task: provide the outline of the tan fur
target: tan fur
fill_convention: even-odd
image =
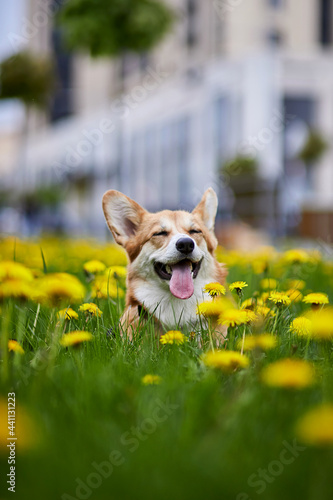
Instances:
[[[155,318],[155,326],[158,334],[164,332],[163,327],[173,328],[173,324],[167,324],[172,316],[166,304],[170,301],[170,309],[173,304],[177,312],[185,309],[184,318],[190,318],[190,324],[195,318],[195,306],[198,301],[207,300],[207,296],[200,298],[199,286],[212,282],[225,283],[226,269],[215,259],[214,254],[217,244],[217,240],[214,233],[214,223],[217,205],[217,198],[211,187],[204,195],[201,201],[192,212],[165,210],[154,214],[145,210],[134,201],[118,191],[110,190],[103,197],[103,208],[107,223],[116,241],[125,248],[129,258],[127,282],[126,308],[121,319],[122,330],[127,337],[132,338],[138,328],[140,321],[145,320],[139,312],[141,306],[151,315],[154,311],[154,293],[150,294],[150,290],[156,291],[156,303],[160,316]],[[188,236],[194,240],[197,254],[202,255],[203,262],[197,278],[193,279],[197,288],[195,297],[181,301],[173,297],[168,289],[168,283],[158,277],[153,268],[154,255],[165,256],[172,250],[173,239],[180,235]],[[223,341],[226,334],[226,328],[216,328],[216,336]],[[162,231],[167,231],[167,235],[154,235]],[[190,230],[196,230],[201,232],[192,234]]]

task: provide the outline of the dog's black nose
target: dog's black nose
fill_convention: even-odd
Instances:
[[[191,238],[185,237],[184,238],[180,238],[176,243],[176,247],[178,251],[186,255],[191,253],[194,249],[195,244],[193,240]]]

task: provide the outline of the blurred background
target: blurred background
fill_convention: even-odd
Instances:
[[[192,210],[207,187],[212,186],[219,196],[218,232],[222,241],[231,247],[246,235],[247,246],[285,235],[330,241],[333,220],[333,0],[166,0],[162,1],[144,0],[11,0],[0,5],[0,233],[37,236],[44,232],[106,238],[108,234],[101,208],[101,197],[108,188],[118,189],[153,211],[163,208]]]

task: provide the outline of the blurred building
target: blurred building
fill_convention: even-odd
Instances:
[[[138,55],[127,54],[117,60],[102,59],[92,60],[87,56],[67,53],[58,30],[53,23],[59,0],[15,0],[15,19],[26,19],[7,35],[12,50],[28,49],[53,53],[58,71],[58,87],[46,117],[36,114],[29,117],[28,140],[22,145],[19,134],[25,112],[17,105],[16,136],[22,152],[7,145],[1,149],[0,172],[2,183],[9,189],[32,192],[42,188],[58,189],[63,195],[56,221],[70,232],[104,235],[105,226],[101,210],[101,196],[107,188],[119,189],[153,211],[164,207],[190,209],[196,204],[205,188],[212,185],[220,196],[220,217],[229,218],[232,213],[275,234],[286,234],[300,227],[305,235],[326,237],[333,220],[333,151],[331,142],[333,134],[333,0],[168,0],[178,14],[178,21],[166,39],[151,53]],[[260,180],[237,176],[237,171],[222,176],[219,171],[223,163],[238,156],[256,158]],[[321,134],[330,145],[322,157],[308,166],[298,158],[312,128]],[[1,119],[9,102],[0,106],[0,144],[8,138],[1,128]],[[2,5],[2,20],[12,10]],[[51,210],[46,219],[38,224],[47,224],[54,214]]]

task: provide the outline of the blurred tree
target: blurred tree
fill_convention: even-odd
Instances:
[[[48,103],[48,99],[54,87],[55,77],[52,63],[49,58],[44,57],[27,52],[20,52],[4,60],[0,65],[0,99],[16,98],[22,101],[26,107],[34,106],[40,108],[45,108]]]
[[[163,3],[157,0],[67,0],[59,14],[59,23],[63,29],[65,38],[70,48],[88,50],[92,56],[116,56],[121,54],[125,51],[144,52],[154,47],[170,28],[175,17],[173,11]]]
[[[234,158],[224,163],[221,168],[221,173],[227,175],[231,177],[244,176],[253,176],[253,177],[257,175],[258,167],[258,162],[254,157],[238,155]]]
[[[298,156],[303,162],[307,164],[311,164],[315,163],[320,160],[320,159],[326,151],[328,147],[328,145],[325,139],[319,131],[311,129],[313,130],[310,130],[306,141],[303,147]]]
[[[26,150],[28,138],[28,128],[29,118],[32,108],[38,109],[43,111],[47,109],[50,97],[55,84],[55,71],[51,60],[47,57],[24,51],[15,54],[1,62],[0,67],[0,99],[18,99],[25,105],[25,117],[21,127],[20,141],[18,144],[18,159],[17,157],[18,169],[16,175],[15,184],[17,188],[24,189],[25,184],[28,179],[29,174],[26,170]]]

